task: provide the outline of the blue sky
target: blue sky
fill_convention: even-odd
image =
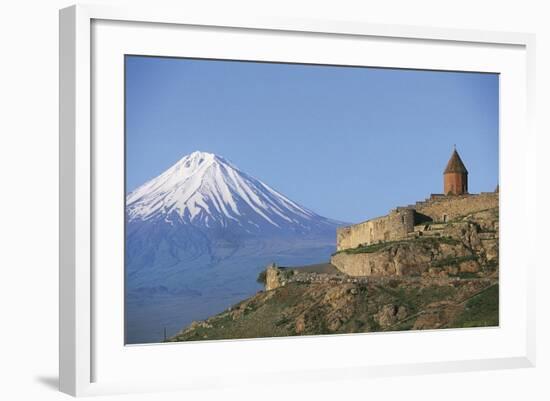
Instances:
[[[127,192],[161,173],[185,155],[196,150],[216,153],[231,161],[241,169],[270,185],[290,198],[324,216],[348,222],[357,222],[386,213],[393,207],[408,204],[442,191],[443,181],[442,172],[455,144],[469,172],[469,192],[493,191],[498,182],[498,75],[488,74],[303,65],[126,56],[126,150]]]

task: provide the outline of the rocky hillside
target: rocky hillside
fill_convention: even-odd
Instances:
[[[432,225],[428,224],[407,240],[382,243],[341,252],[333,256],[333,264],[347,263],[349,275],[335,269],[316,272],[300,269],[269,267],[261,277],[265,284],[265,290],[221,313],[204,321],[195,322],[167,341],[183,341],[328,334],[491,326],[499,325],[498,248],[498,208],[475,213],[444,224]]]
[[[495,278],[475,279],[445,278],[435,279],[424,278],[394,279],[385,278],[353,279],[335,275],[310,273],[300,279],[301,273],[296,273],[295,278],[284,285],[269,291],[261,292],[222,313],[204,321],[196,322],[167,341],[205,340],[348,333],[461,327],[498,326],[498,282]]]

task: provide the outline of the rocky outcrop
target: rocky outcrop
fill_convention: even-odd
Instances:
[[[498,264],[498,208],[470,214],[455,221],[443,224],[439,223],[433,230],[428,224],[423,231],[417,230],[413,236],[406,240],[383,242],[376,244],[338,252],[332,256],[331,263],[344,273],[353,276],[398,276],[425,275],[434,276],[462,274],[484,272],[488,274],[492,273]]]
[[[374,317],[380,326],[385,329],[394,325],[399,321],[404,320],[407,316],[407,308],[403,305],[389,304],[387,305],[382,305],[379,310],[374,316]]]
[[[342,252],[335,255],[331,258],[331,263],[344,273],[353,276],[397,276],[420,275],[427,271],[436,262],[473,256],[473,252],[462,243],[456,242],[451,245],[435,240],[416,240],[406,241],[390,244],[378,252],[350,253]]]

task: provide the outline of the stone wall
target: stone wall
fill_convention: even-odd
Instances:
[[[415,206],[416,213],[425,216],[436,222],[443,222],[452,220],[458,217],[467,215],[477,211],[499,207],[499,193],[480,193],[482,194],[471,195],[451,196],[433,197],[426,201],[417,203]]]
[[[275,264],[270,264],[267,268],[265,272],[266,273],[265,280],[265,290],[267,291],[275,289],[283,285],[284,280],[284,276],[282,270],[278,269]]]
[[[358,224],[337,229],[337,250],[354,248],[360,245],[367,245],[383,241],[390,241],[406,237],[407,233],[414,231],[415,214],[413,209],[407,208],[398,208],[391,211],[388,215],[366,221]]]
[[[384,241],[391,241],[406,238],[408,233],[414,232],[414,226],[426,221],[445,222],[477,211],[499,207],[499,193],[484,193],[473,195],[449,196],[433,195],[428,199],[409,206],[392,210],[388,215],[369,220],[361,223],[337,229],[337,251],[354,248],[360,245],[368,245]]]

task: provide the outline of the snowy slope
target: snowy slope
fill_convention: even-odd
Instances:
[[[127,214],[129,222],[142,221],[162,221],[170,225],[187,224],[203,228],[231,228],[233,231],[255,235],[270,233],[286,234],[290,233],[305,234],[327,229],[333,230],[337,222],[322,217],[294,202],[262,182],[245,173],[223,158],[215,154],[203,152],[195,152],[183,158],[159,176],[145,183],[127,196]]]

